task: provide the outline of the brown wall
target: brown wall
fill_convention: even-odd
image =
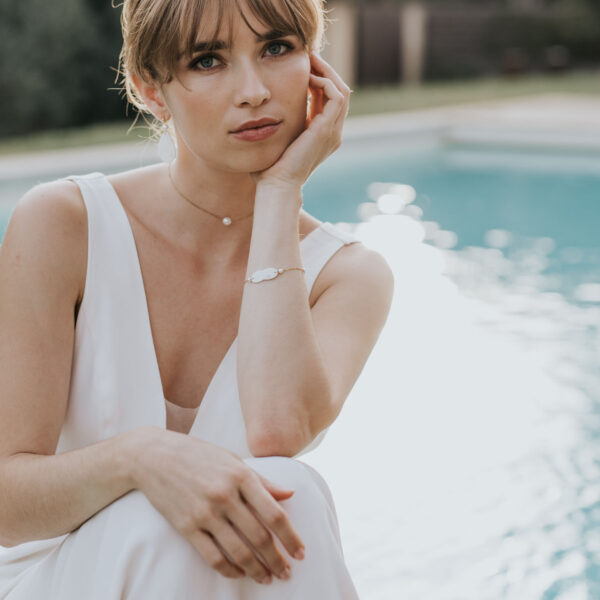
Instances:
[[[492,6],[463,5],[449,1],[445,4],[430,5],[427,10],[425,56],[423,78],[429,80],[471,77],[520,71],[541,71],[550,69],[548,56],[559,46],[559,53],[552,56],[567,57],[565,68],[592,67],[600,66],[600,17],[568,11],[560,15],[543,9],[533,10],[510,10]],[[357,6],[358,34],[356,76],[358,85],[392,84],[402,81],[401,28],[402,2],[364,2]]]
[[[486,25],[493,13],[489,8],[470,7],[466,9],[458,10],[445,7],[437,7],[429,12],[428,19],[425,70],[425,79],[436,79],[452,77],[466,77],[484,74],[494,69],[483,50],[485,46]]]
[[[358,32],[358,60],[357,79],[359,84],[366,85],[397,82],[400,77],[400,10],[397,4],[383,4],[363,4],[358,7],[357,16],[359,21]]]

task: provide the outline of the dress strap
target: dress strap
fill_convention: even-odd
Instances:
[[[128,222],[119,213],[118,199],[115,199],[113,188],[104,174],[97,172],[84,175],[66,177],[78,185],[87,211],[88,235],[88,260],[85,286],[80,313],[87,310],[86,305],[106,292],[106,285],[111,281],[111,293],[124,296],[127,305],[126,298],[129,292],[131,277],[135,272],[131,265],[132,257],[135,253],[135,245],[131,243],[127,230]]]
[[[301,245],[301,253],[304,266],[306,270],[305,277],[306,284],[309,296],[316,280],[322,269],[325,265],[339,249],[346,245],[361,242],[357,237],[326,221],[310,233]]]
[[[87,264],[85,285],[77,320],[79,324],[88,312],[89,307],[102,285],[102,258],[103,234],[101,225],[104,215],[102,185],[104,177],[101,173],[96,172],[85,175],[68,176],[64,179],[73,181],[78,186],[86,209],[88,238],[87,243]]]

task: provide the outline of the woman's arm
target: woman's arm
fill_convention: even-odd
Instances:
[[[330,403],[330,389],[311,319],[305,278],[302,271],[292,270],[281,274],[276,279],[255,284],[246,283],[243,293],[238,332],[238,360],[237,364],[240,400],[246,425],[249,448],[255,456],[276,454],[291,456],[294,449],[309,443],[311,435],[310,426],[311,414],[320,408],[326,411]],[[302,265],[299,246],[298,213],[300,201],[300,191],[267,188],[259,186],[255,197],[253,229],[247,268],[247,273],[267,267],[289,267]]]
[[[83,448],[50,456],[21,452],[0,459],[0,545],[11,546],[32,540],[45,539],[62,535],[74,530],[100,510],[135,487],[132,472],[135,445],[134,440],[139,430],[134,430]]]
[[[310,443],[316,435],[334,421],[365,363],[387,318],[393,290],[393,275],[385,260],[377,253],[354,244],[335,256],[335,266],[328,265],[324,291],[310,309],[304,276],[300,270],[285,271],[273,280],[246,284],[243,294],[238,336],[238,376],[240,400],[246,424],[249,449],[257,456],[277,455],[294,456]],[[289,145],[276,163],[264,171],[253,174],[257,183],[252,236],[246,274],[267,267],[301,267],[298,225],[302,186],[316,166],[340,146],[343,123],[348,110],[350,90],[332,68],[317,55],[311,54],[310,88],[313,98],[306,129]]]
[[[302,271],[286,271],[273,280],[246,285],[242,301],[238,337],[238,373],[240,400],[247,428],[249,449],[257,456],[279,455],[294,456],[335,420],[374,347],[389,312],[394,285],[392,272],[382,255],[359,244],[352,244],[339,252],[327,267],[325,288],[311,309],[304,277]],[[259,187],[255,200],[254,223],[247,272],[270,266],[285,267],[301,265],[297,219],[292,196],[299,191]]]
[[[11,545],[28,540],[57,536],[72,530],[104,506],[131,488],[127,474],[120,461],[121,440],[110,440],[76,451],[54,456],[67,407],[74,342],[75,308],[80,300],[85,282],[87,247],[87,222],[85,208],[76,185],[65,180],[35,187],[21,199],[13,211],[0,250],[0,544]]]

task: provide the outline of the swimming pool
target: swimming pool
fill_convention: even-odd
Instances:
[[[396,296],[388,324],[372,360],[348,402],[337,445],[352,448],[348,463],[357,463],[371,493],[361,512],[348,510],[342,522],[355,524],[349,537],[357,543],[354,572],[361,574],[365,597],[458,600],[600,598],[600,546],[597,536],[600,507],[598,431],[600,388],[600,154],[476,146],[381,140],[350,149],[331,172],[320,171],[307,187],[307,209],[331,220],[357,221],[355,210],[370,218],[355,229],[366,242],[386,255],[396,273]],[[340,461],[332,457],[326,474],[334,479]],[[363,447],[355,438],[366,429],[369,433]],[[363,554],[365,546],[375,550],[369,560]],[[338,497],[351,494],[350,483]]]
[[[600,156],[593,153],[444,144],[434,135],[407,140],[391,138],[347,143],[321,167],[304,187],[304,206],[309,213],[352,230],[367,244],[385,254],[397,278],[394,302],[386,328],[334,427],[318,449],[302,458],[323,473],[336,499],[346,558],[362,599],[375,600],[408,598],[417,600],[578,599],[600,597],[600,476],[597,425],[600,418],[600,236]],[[1,231],[18,195],[35,181],[0,182]]]

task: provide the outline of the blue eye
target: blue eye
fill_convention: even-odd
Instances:
[[[195,68],[202,67],[198,70],[211,70],[211,66],[206,64],[204,61],[211,61],[217,59],[218,57],[212,54],[207,54],[202,56],[201,56],[192,63],[192,67]]]
[[[222,60],[215,54],[204,54],[193,60],[189,68],[201,71],[211,71],[216,68],[217,65],[211,65],[210,62],[214,60]],[[287,54],[290,51],[294,49],[294,47],[291,43],[284,41],[276,41],[274,42],[269,42],[266,47],[268,56],[274,58]],[[270,51],[274,47],[282,47],[286,50],[273,53]]]
[[[286,48],[291,49],[294,47],[290,44],[285,42],[273,42],[268,45],[268,48],[272,48],[273,46],[278,47],[288,47]],[[276,56],[280,55],[279,51],[277,54],[271,54],[271,56]]]

